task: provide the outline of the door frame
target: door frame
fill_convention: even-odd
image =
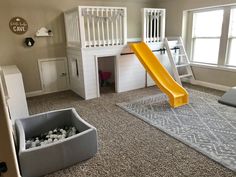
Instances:
[[[70,88],[69,83],[69,75],[68,62],[66,57],[57,57],[55,58],[46,58],[38,59],[38,66],[40,77],[40,81],[43,94],[53,93],[55,92],[67,90]],[[43,62],[57,61],[59,60],[64,60],[66,72],[66,76],[67,88],[62,90],[52,91],[46,91],[43,78],[42,65]]]
[[[95,58],[95,67],[96,79],[97,93],[97,97],[100,97],[100,92],[99,77],[99,71],[98,62],[99,58],[106,57],[112,57],[112,58],[114,65],[114,73],[115,77],[114,75],[115,83],[115,93],[119,92],[118,91],[118,86],[119,76],[117,72],[118,72],[117,66],[118,64],[117,60],[118,56],[116,55],[95,55],[94,60]]]

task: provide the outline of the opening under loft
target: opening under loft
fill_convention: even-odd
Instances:
[[[100,94],[113,93],[115,93],[115,60],[115,56],[109,56],[107,57],[98,57],[98,70],[99,86]]]

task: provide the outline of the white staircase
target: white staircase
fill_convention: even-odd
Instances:
[[[182,38],[180,37],[169,37],[164,39],[164,42],[167,52],[171,65],[175,80],[181,85],[182,85],[181,79],[185,78],[189,78],[192,80],[194,80],[194,78],[191,67],[190,68],[190,63],[184,47]]]

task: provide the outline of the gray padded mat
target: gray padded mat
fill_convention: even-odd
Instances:
[[[218,100],[219,102],[220,103],[235,107],[236,107],[236,87],[231,88],[229,91],[228,91]]]

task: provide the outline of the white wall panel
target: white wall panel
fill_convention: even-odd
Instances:
[[[145,70],[137,58],[134,54],[129,54],[131,55],[122,55],[118,58],[117,62],[118,70],[118,75],[119,81],[118,92],[121,92],[128,91],[140,88],[144,88],[146,84]]]
[[[169,60],[167,53],[163,54],[162,54],[159,52],[154,52],[155,55],[165,67],[169,72],[173,77],[173,75],[172,71]],[[149,75],[147,72],[147,86],[152,86],[156,85],[155,83]]]
[[[71,90],[72,90],[79,95],[84,98],[85,98],[84,78],[83,69],[83,63],[80,50],[79,49],[75,50],[71,49],[67,49],[67,53],[69,69],[70,85]],[[75,66],[76,65],[78,66]]]

